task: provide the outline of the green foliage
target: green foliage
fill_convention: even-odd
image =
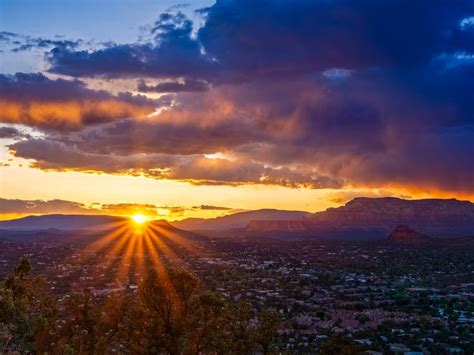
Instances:
[[[362,352],[359,346],[350,338],[342,334],[338,334],[333,336],[332,336],[321,344],[321,354],[326,355],[344,355],[361,354]]]
[[[324,320],[326,319],[326,314],[325,312],[321,310],[317,310],[315,313],[315,314],[319,319]]]
[[[46,294],[43,289],[43,280],[38,277],[34,277],[30,275],[31,269],[31,264],[28,258],[22,257],[12,271],[0,286],[0,323],[3,326],[0,329],[4,335],[0,341],[0,348],[12,351],[28,352],[36,350],[35,343],[40,341],[45,329],[49,323],[56,316],[56,304],[52,297]]]
[[[274,343],[274,338],[279,326],[280,322],[280,318],[278,314],[270,310],[264,310],[257,315],[258,325],[255,333],[255,341],[259,346],[261,351],[264,355],[269,354],[272,350]]]
[[[363,313],[360,313],[356,315],[355,318],[357,320],[361,323],[363,324],[370,320],[370,319],[367,315]]]

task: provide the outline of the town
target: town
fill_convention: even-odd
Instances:
[[[255,311],[268,308],[278,314],[281,320],[275,339],[278,352],[309,353],[317,352],[323,342],[338,334],[350,338],[360,350],[370,354],[384,353],[403,354],[471,354],[474,349],[474,254],[470,248],[396,246],[374,241],[287,241],[265,238],[250,238],[239,234],[226,238],[199,236],[188,237],[180,242],[164,236],[154,252],[146,248],[140,252],[127,250],[121,252],[93,251],[83,242],[67,243],[50,240],[43,242],[2,241],[0,245],[0,276],[4,278],[22,255],[30,258],[35,273],[44,277],[48,289],[64,303],[74,292],[89,289],[98,299],[125,292],[133,294],[137,289],[142,277],[141,267],[152,264],[153,254],[168,265],[180,265],[198,276],[204,288],[217,293],[230,303],[247,301]]]

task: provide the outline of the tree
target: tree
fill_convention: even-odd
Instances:
[[[321,344],[321,354],[326,355],[344,355],[361,354],[362,352],[359,346],[348,337],[342,334],[338,334],[333,336],[332,336]]]
[[[44,281],[39,277],[35,277],[31,276],[31,264],[28,258],[22,257],[12,271],[0,286],[0,322],[8,332],[6,338],[12,351],[30,352],[36,350],[35,342],[41,341],[44,334],[44,329],[51,323],[53,323],[56,315],[56,304],[51,296],[44,291]],[[2,347],[7,345],[0,343]]]
[[[250,304],[244,301],[240,301],[229,306],[227,310],[227,329],[229,333],[229,346],[232,353],[243,354],[250,354],[255,347],[254,330],[252,327],[250,322],[252,318],[252,308]]]
[[[190,298],[199,286],[199,281],[197,277],[193,274],[189,272],[182,269],[176,269],[172,268],[169,272],[169,277],[171,281],[175,291],[177,293],[183,315],[187,315],[188,311],[188,304]]]
[[[145,332],[147,347],[153,351],[160,352],[164,350],[171,354],[178,354],[182,352],[184,344],[183,339],[184,332],[178,296],[171,281],[168,277],[161,276],[154,270],[149,270],[139,288],[139,300],[144,308],[148,316],[145,325]]]
[[[363,324],[370,320],[370,319],[366,314],[362,313],[358,313],[355,317],[355,319],[359,321],[362,325]]]
[[[194,298],[190,305],[190,312],[191,318],[189,324],[190,328],[187,352],[194,354],[216,352],[221,353],[225,353],[227,349],[226,338],[226,330],[227,322],[224,316],[226,311],[226,304],[220,296],[214,293],[206,292]]]
[[[276,332],[280,324],[280,318],[278,314],[270,310],[264,310],[258,314],[257,321],[258,319],[258,325],[256,329],[256,333],[255,338],[256,342],[260,347],[263,354],[265,355],[270,353],[274,344],[274,340]]]

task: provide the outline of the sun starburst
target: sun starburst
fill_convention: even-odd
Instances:
[[[147,221],[147,217],[141,214],[137,214],[132,216],[131,217],[135,223],[140,224],[145,223]]]

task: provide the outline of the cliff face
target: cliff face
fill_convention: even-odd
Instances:
[[[474,235],[474,203],[452,199],[440,199],[406,200],[395,198],[356,198],[342,206],[315,213],[298,224],[289,224],[284,221],[273,221],[269,222],[261,221],[249,224],[248,228],[254,230],[285,230],[290,231],[294,228],[305,229],[323,237],[375,239],[384,237],[399,225],[407,225],[421,233],[436,237],[453,237]]]
[[[452,199],[445,200],[441,199],[407,200],[392,198],[356,198],[344,206],[313,214],[311,218],[311,228],[323,228],[327,227],[346,228],[364,228],[379,229],[388,232],[399,225],[407,225],[423,233],[435,236],[466,235],[474,234],[474,203]]]

